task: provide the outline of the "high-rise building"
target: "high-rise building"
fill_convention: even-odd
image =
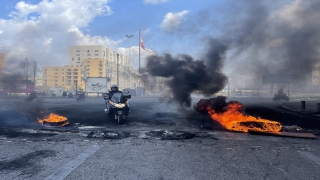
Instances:
[[[6,66],[5,59],[5,54],[0,53],[0,75],[5,73]]]

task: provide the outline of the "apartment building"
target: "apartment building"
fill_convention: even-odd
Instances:
[[[133,82],[135,78],[134,77],[130,78],[130,70],[132,70],[130,65],[129,58],[125,55],[112,50],[103,46],[98,45],[96,46],[71,46],[69,49],[69,59],[70,65],[63,66],[49,67],[42,67],[42,83],[44,86],[55,87],[61,87],[66,90],[75,89],[75,81],[77,81],[77,88],[85,89],[84,73],[87,73],[87,77],[105,77],[110,79],[108,86],[112,84],[118,84],[120,89],[129,88],[130,86],[130,80]],[[87,67],[87,72],[84,72],[85,66]]]
[[[320,62],[316,63],[313,66],[312,72],[311,75],[311,84],[312,88],[319,88],[320,86]]]
[[[40,76],[36,76],[35,79],[35,85],[36,87],[43,86],[42,81],[42,77]]]
[[[85,59],[106,59],[106,51],[111,51],[110,49],[100,45],[94,45],[90,46],[70,46],[69,51],[69,59],[70,65],[75,66],[77,66],[82,65]]]
[[[84,75],[81,76],[80,72],[84,70],[82,66],[73,66],[67,65],[65,66],[44,67],[42,69],[42,77],[43,81],[42,82],[43,86],[56,87],[61,87],[65,90],[75,89],[77,82],[77,88],[80,89],[84,89],[85,85],[84,81],[82,80],[83,76]]]
[[[0,75],[4,73],[5,73],[6,64],[5,61],[5,54],[0,53]]]

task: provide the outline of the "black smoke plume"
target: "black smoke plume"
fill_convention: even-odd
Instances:
[[[18,81],[23,79],[23,77],[19,74],[5,74],[1,76],[0,80],[0,84],[3,89],[6,89],[10,91],[10,97],[11,95],[11,91],[17,88],[18,88],[19,84],[19,82]]]
[[[198,91],[205,95],[211,95],[217,92],[222,89],[226,85],[227,81],[227,77],[222,73],[223,62],[225,57],[225,53],[228,48],[226,44],[216,39],[210,39],[208,43],[208,47],[206,52],[201,60],[194,60],[190,55],[184,54],[179,55],[175,56],[175,57],[168,53],[161,56],[155,55],[147,57],[146,70],[150,75],[155,76],[164,77],[168,78],[167,84],[171,91],[175,100],[179,102],[181,106],[191,107],[191,92]]]

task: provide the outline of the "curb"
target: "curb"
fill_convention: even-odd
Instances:
[[[303,114],[309,115],[317,117],[319,117],[320,115],[316,115],[312,113],[309,113],[294,109],[284,106],[286,105],[281,104],[281,107],[288,110],[295,112],[297,112]]]

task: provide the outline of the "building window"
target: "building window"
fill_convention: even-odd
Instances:
[[[99,50],[95,50],[95,52],[99,52]]]
[[[72,58],[72,61],[74,61],[74,58]]]
[[[99,54],[95,54],[95,56],[99,56]]]
[[[91,51],[87,50],[87,54],[88,53]]]
[[[80,57],[79,56],[78,61],[80,61]]]
[[[91,56],[91,54],[86,55],[89,56]]]
[[[80,56],[80,54],[76,54],[76,56]]]
[[[80,50],[75,51],[78,52],[80,52]]]

